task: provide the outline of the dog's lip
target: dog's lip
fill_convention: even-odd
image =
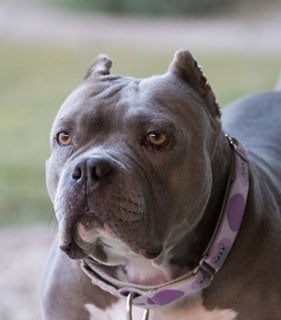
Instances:
[[[116,260],[115,261],[111,259],[111,255],[107,252],[107,259],[105,260],[92,253],[86,257],[90,259],[90,260],[98,264],[106,266],[114,267],[122,265],[124,265],[127,263],[126,260],[128,257],[122,255]],[[134,256],[137,255],[143,256],[145,259],[156,261],[161,260],[160,258],[163,251],[163,248],[164,247],[160,246],[156,248],[151,248],[139,249],[134,252],[135,251],[133,251],[129,254]],[[104,246],[109,248],[112,246]]]
[[[67,244],[63,245],[60,246],[60,248],[69,258],[74,259],[82,259],[87,256],[83,250],[73,241],[72,241]]]
[[[124,261],[117,260],[115,261],[110,260],[112,259],[106,260],[100,259],[94,255],[92,254],[91,254],[82,259],[89,262],[93,264],[98,266],[102,266],[110,268],[114,268],[119,267],[123,268],[128,262],[124,260]]]
[[[121,264],[117,263],[116,264],[99,259],[93,255],[88,255],[90,256],[86,256],[84,259],[91,262],[92,263],[97,265],[101,265],[111,267],[115,267],[120,265]]]

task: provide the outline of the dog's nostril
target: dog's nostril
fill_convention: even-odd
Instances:
[[[107,159],[99,158],[89,158],[83,160],[76,165],[73,169],[71,176],[74,182],[80,184],[85,183],[87,180],[87,183],[92,183],[94,184],[105,178],[112,173],[113,169],[111,164]]]
[[[82,171],[80,167],[77,166],[74,170],[72,174],[72,178],[75,180],[79,180],[80,179],[82,175]]]
[[[101,163],[97,165],[95,169],[95,175],[98,177],[102,177],[107,176],[110,172],[110,168],[108,164],[105,163]]]
[[[91,176],[94,180],[98,180],[107,176],[110,174],[112,169],[110,165],[107,161],[100,160],[98,161],[93,161],[89,166]]]

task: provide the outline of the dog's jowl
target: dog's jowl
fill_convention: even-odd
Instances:
[[[106,56],[99,57],[89,70],[82,83],[64,102],[54,122],[51,134],[52,155],[47,161],[47,184],[58,222],[58,234],[48,259],[42,289],[42,307],[45,320],[119,320],[123,319],[176,320],[281,320],[281,142],[281,92],[275,91],[241,99],[224,108],[221,115],[212,90],[196,62],[188,51],[177,52],[166,74],[143,79],[138,79],[110,74],[111,62]]]

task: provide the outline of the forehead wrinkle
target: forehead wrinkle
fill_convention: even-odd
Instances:
[[[103,99],[107,99],[111,97],[115,96],[123,89],[124,85],[124,83],[119,81],[115,81],[111,83],[102,83],[94,84],[91,88],[88,98],[90,100]]]
[[[161,96],[160,96],[154,92],[153,88],[147,88],[146,92],[140,91],[138,85],[138,89],[133,99],[129,99],[128,102],[129,107],[126,116],[126,121],[133,123],[137,123],[145,126],[149,125],[162,126],[170,126],[174,125],[175,119],[175,114],[171,112],[170,107],[166,103],[162,102]]]
[[[78,115],[78,126],[83,127],[87,130],[95,132],[100,132],[104,133],[108,132],[113,129],[117,130],[121,130],[124,124],[125,115],[129,109],[129,105],[127,87],[122,87],[118,86],[118,88],[115,87],[111,89],[108,89],[105,95],[92,97],[89,99],[84,107],[84,112]]]
[[[124,91],[124,88],[129,87],[130,83],[135,82],[135,78],[117,76],[113,76],[109,75],[100,79],[100,80],[92,83],[89,92],[88,98],[92,98],[90,97],[101,99],[107,99],[111,97],[113,97],[122,91]]]
[[[92,104],[96,101],[102,101],[103,99],[107,99],[118,96],[118,94],[126,84],[129,80],[125,78],[118,77],[106,81],[88,82],[84,83],[72,92],[66,99],[63,103],[58,113],[57,117],[61,117],[64,113],[68,113],[76,109],[80,109],[85,105]]]
[[[159,110],[155,109],[155,105],[150,107],[148,105],[147,109],[146,107],[142,107],[134,110],[135,109],[129,109],[126,116],[126,120],[127,122],[144,128],[151,127],[162,128],[160,127],[167,128],[174,128],[175,126],[174,121],[172,116],[166,113],[162,112],[161,111],[161,107]]]

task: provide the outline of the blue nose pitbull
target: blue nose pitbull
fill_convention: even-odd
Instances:
[[[212,90],[189,51],[177,52],[166,74],[143,79],[138,79],[110,74],[111,62],[106,56],[99,57],[89,70],[83,82],[64,102],[55,119],[51,134],[52,153],[46,164],[48,191],[53,202],[58,223],[58,234],[47,262],[42,288],[42,307],[45,320],[111,320],[116,319],[183,320],[187,319],[198,320],[277,320],[281,318],[281,215],[280,211],[281,197],[281,92],[276,91],[257,95],[239,100],[224,109],[221,115]]]

